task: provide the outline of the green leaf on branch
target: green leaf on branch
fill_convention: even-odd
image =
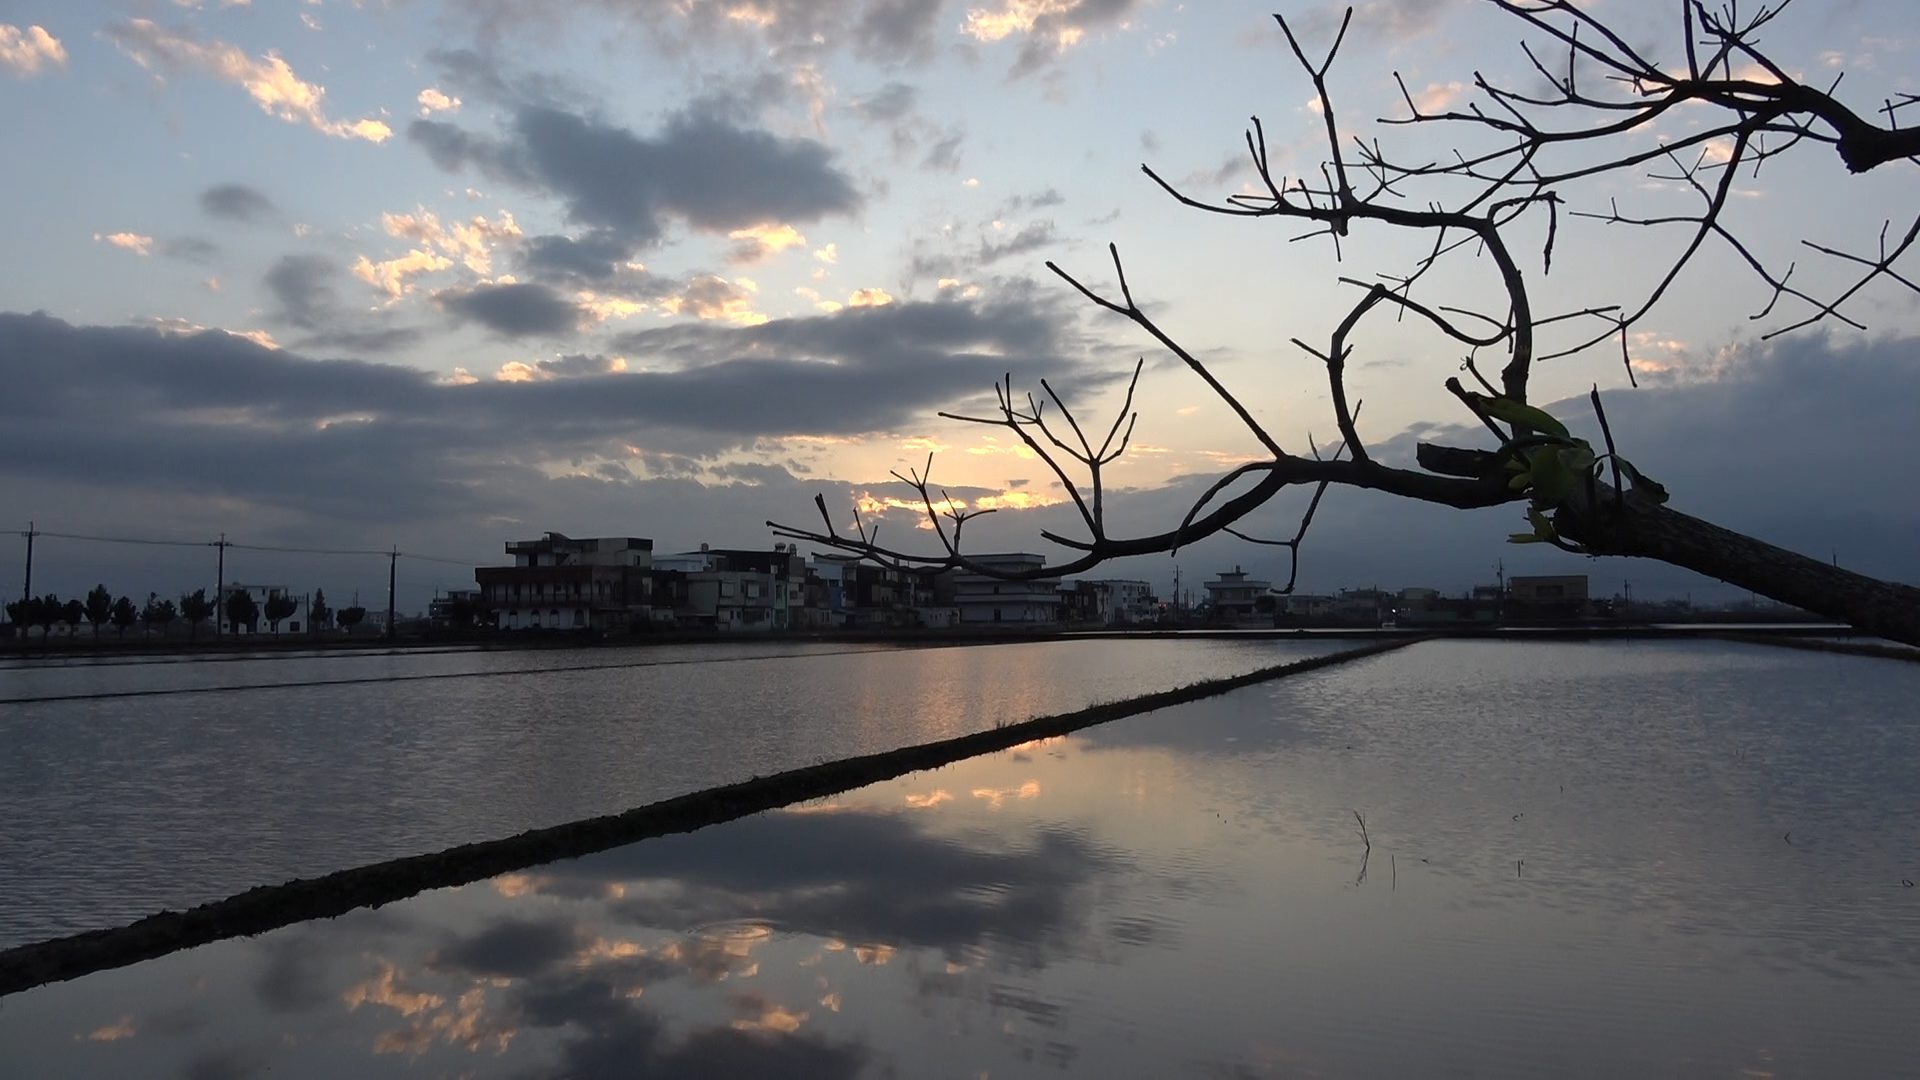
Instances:
[[[1568,437],[1568,429],[1559,421],[1539,408],[1507,398],[1493,397],[1477,394],[1470,394],[1474,401],[1486,414],[1496,419],[1546,434],[1562,437]]]
[[[1576,473],[1568,469],[1559,449],[1550,448],[1534,454],[1531,473],[1534,501],[1549,504],[1558,503],[1572,492],[1576,479]]]

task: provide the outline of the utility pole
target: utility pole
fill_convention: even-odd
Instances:
[[[215,605],[216,638],[223,636],[225,616],[224,575],[224,554],[228,544],[223,531],[214,545],[218,550],[217,563],[217,579]]]
[[[396,547],[390,551],[389,585],[387,609],[387,616],[386,635],[389,642],[396,640],[395,610],[395,592],[397,559],[399,554]]]
[[[25,576],[24,581],[22,599],[27,600],[32,598],[32,568],[34,539],[36,535],[34,524],[31,520],[28,529],[25,534],[26,542]]]

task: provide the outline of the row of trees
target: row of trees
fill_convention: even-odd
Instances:
[[[217,613],[216,602],[208,598],[204,589],[181,595],[177,601],[151,593],[142,607],[123,594],[116,599],[102,583],[91,590],[85,599],[62,600],[55,594],[26,598],[6,604],[5,610],[12,627],[23,637],[31,627],[40,627],[42,638],[49,636],[55,623],[64,623],[75,634],[83,622],[90,624],[97,639],[103,625],[112,625],[121,639],[134,624],[143,624],[145,634],[166,633],[174,622],[186,620],[190,638],[196,638],[201,625]],[[301,601],[280,592],[269,596],[263,606],[243,589],[229,592],[224,610],[228,624],[256,633],[263,618],[276,636],[281,624],[298,612]],[[323,591],[316,590],[309,605],[309,628],[317,631],[331,624],[349,632],[365,619],[366,609],[357,604],[335,611],[328,606]]]

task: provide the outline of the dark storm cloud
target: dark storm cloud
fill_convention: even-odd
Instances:
[[[546,285],[535,283],[514,283],[499,285],[479,285],[461,289],[447,289],[433,295],[437,304],[460,320],[477,322],[502,337],[557,336],[575,332],[582,314],[577,305]]]
[[[499,179],[545,191],[562,201],[570,222],[640,245],[657,242],[674,218],[700,230],[723,231],[773,221],[801,223],[858,210],[862,201],[850,178],[835,165],[833,152],[815,140],[782,137],[741,126],[714,112],[683,112],[671,118],[659,134],[647,137],[607,122],[551,106],[531,104],[520,107],[508,131],[498,138],[474,135],[445,122],[416,120],[407,135],[439,165],[452,171],[469,165]]]
[[[237,222],[255,222],[273,217],[278,212],[273,202],[262,192],[255,188],[239,183],[213,185],[200,193],[199,202],[204,212],[211,216]]]

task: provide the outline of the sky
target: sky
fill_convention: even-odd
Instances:
[[[1081,533],[1056,477],[1003,430],[940,418],[941,410],[980,415],[1004,373],[1022,395],[1046,381],[1092,426],[1110,424],[1135,361],[1144,359],[1132,445],[1105,477],[1116,533],[1167,529],[1215,475],[1258,456],[1259,444],[1199,380],[1135,327],[1090,305],[1044,267],[1052,259],[1099,290],[1113,287],[1105,245],[1118,244],[1136,297],[1294,452],[1335,442],[1323,368],[1290,340],[1323,341],[1359,293],[1339,280],[1402,271],[1420,250],[1391,232],[1357,230],[1339,250],[1282,221],[1234,221],[1180,206],[1139,171],[1143,162],[1197,197],[1253,190],[1243,131],[1259,116],[1280,169],[1313,170],[1326,149],[1317,102],[1265,4],[1084,0],[0,0],[0,101],[9,152],[0,187],[0,530],[75,534],[409,552],[400,572],[403,610],[501,560],[502,543],[545,533],[649,536],[659,551],[771,545],[766,519],[812,527],[819,493],[845,527],[858,503],[897,545],[935,550],[894,470],[925,466],[953,500],[997,512],[967,526],[978,550],[1049,550],[1040,529]],[[1536,367],[1534,399],[1588,431],[1587,387],[1600,386],[1624,453],[1674,491],[1675,506],[1873,574],[1920,580],[1920,511],[1888,473],[1917,450],[1916,294],[1882,281],[1848,307],[1864,330],[1831,322],[1767,340],[1792,304],[1755,321],[1768,291],[1721,246],[1710,246],[1631,338],[1632,388],[1616,344]],[[1336,489],[1302,552],[1301,589],[1425,585],[1456,591],[1506,571],[1592,573],[1596,593],[1732,595],[1670,568],[1504,546],[1520,510],[1451,511]],[[1518,25],[1476,0],[1366,0],[1329,76],[1341,133],[1388,143],[1409,159],[1451,152],[1458,134],[1375,122],[1407,113],[1395,75],[1427,109],[1466,104],[1475,71],[1526,85]],[[1814,290],[1844,288],[1838,265],[1801,241],[1861,252],[1914,220],[1910,165],[1855,178],[1818,146],[1737,183],[1728,218],[1752,249]],[[1916,90],[1920,43],[1900,0],[1801,1],[1762,40],[1786,67],[1870,111],[1889,95]],[[1440,383],[1459,369],[1460,350],[1413,324],[1375,317],[1356,338],[1348,382],[1376,457],[1408,461],[1421,438],[1477,439]],[[1528,270],[1543,310],[1637,301],[1686,236],[1565,216],[1551,272]],[[212,550],[42,538],[35,545],[35,592],[172,592],[212,583]],[[370,598],[385,590],[386,559],[231,550],[227,578]],[[1284,581],[1285,554],[1225,537],[1098,572],[1190,587],[1235,564]],[[1658,166],[1566,189],[1569,209],[1660,215],[1694,198]],[[1679,51],[1676,4],[1597,0],[1588,6],[1660,56]],[[1468,252],[1433,286],[1430,301],[1494,307],[1497,280]],[[1311,55],[1328,47],[1340,9],[1280,2]],[[1288,536],[1300,501],[1290,495],[1247,525]],[[1677,138],[1710,118],[1681,109],[1648,138]],[[0,567],[23,559],[24,539],[0,535]]]

